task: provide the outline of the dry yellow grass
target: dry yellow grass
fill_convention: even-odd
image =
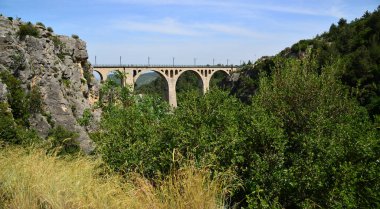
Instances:
[[[69,160],[45,155],[43,151],[37,150],[27,151],[20,148],[10,148],[0,151],[0,208],[35,209],[45,208],[58,209],[83,208],[138,208],[167,209],[174,208],[179,209],[192,208],[223,208],[222,181],[210,179],[208,170],[198,169],[191,165],[178,171],[161,181],[157,182],[155,187],[146,179],[136,175],[127,180],[115,174],[100,175],[101,169],[99,170],[100,160],[95,160],[84,157],[79,157]]]

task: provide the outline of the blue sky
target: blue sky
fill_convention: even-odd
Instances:
[[[97,64],[118,64],[121,55],[123,64],[146,64],[149,55],[151,64],[171,64],[174,56],[176,64],[193,64],[195,57],[197,64],[212,64],[213,59],[218,63],[226,64],[228,58],[230,64],[238,64],[242,61],[253,60],[265,55],[273,55],[301,39],[312,38],[316,35],[328,30],[331,24],[336,22],[342,17],[350,21],[363,15],[365,11],[374,11],[380,4],[379,0],[293,0],[286,1],[276,0],[259,1],[255,0],[90,0],[0,0],[0,13],[6,16],[19,17],[24,21],[41,22],[53,28],[55,33],[67,35],[76,34],[82,39],[86,41],[90,62],[94,63],[97,56]]]

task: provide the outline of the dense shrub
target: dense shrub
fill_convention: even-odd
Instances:
[[[8,109],[8,107],[6,103],[0,103],[0,119],[1,117],[0,124],[0,147],[1,147],[3,143],[17,143],[18,141],[16,125],[14,121],[11,113]]]
[[[39,36],[39,32],[38,30],[32,23],[28,22],[28,23],[20,25],[19,30],[17,33],[18,37],[19,35],[20,40],[23,40],[27,35],[35,37],[37,37]]]
[[[7,85],[8,93],[7,97],[8,101],[9,104],[12,111],[12,114],[17,123],[24,126],[28,126],[28,121],[29,113],[28,109],[29,103],[28,99],[24,91],[21,86],[21,81],[8,72],[7,71],[4,71],[0,72],[0,77],[1,81]]]
[[[76,133],[68,130],[61,126],[57,126],[49,131],[48,138],[48,143],[49,141],[50,145],[48,148],[49,151],[54,152],[58,155],[64,155],[78,153],[80,150],[79,143],[75,140],[80,136]]]
[[[78,120],[79,125],[84,126],[88,126],[90,123],[93,117],[90,109],[85,109],[83,112],[83,114],[81,118],[79,119]]]
[[[45,28],[45,25],[41,22],[37,22],[36,25],[38,25],[44,28]]]
[[[112,104],[103,110],[101,125],[101,131],[94,133],[92,137],[97,144],[98,151],[103,155],[103,159],[114,169],[122,172],[126,172],[138,170],[147,175],[151,176],[155,171],[159,171],[162,163],[168,163],[161,161],[159,156],[163,147],[160,143],[160,133],[158,130],[160,119],[167,116],[167,106],[158,101],[148,97],[144,97],[141,101],[135,103],[130,107],[125,108],[121,106],[116,106]]]
[[[346,90],[335,76],[335,70],[334,66],[325,69],[321,75],[316,72],[318,67],[313,67],[313,63],[289,60],[278,63],[272,77],[262,79],[260,83],[260,89],[252,104],[260,106],[280,120],[286,133],[285,144],[285,149],[274,156],[283,156],[283,164],[279,167],[279,172],[265,174],[257,179],[252,178],[251,189],[253,193],[248,196],[249,204],[254,208],[264,204],[275,205],[279,204],[283,207],[290,208],[307,208],[314,207],[333,208],[358,207],[371,208],[379,206],[379,181],[375,174],[380,171],[376,161],[380,157],[379,150],[379,136],[370,121],[366,111],[347,96]],[[270,181],[258,184],[265,175],[278,176]]]
[[[29,96],[29,109],[30,113],[41,113],[42,111],[42,95],[39,86],[33,86],[28,96]]]

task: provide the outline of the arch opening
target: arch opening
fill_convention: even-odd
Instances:
[[[224,90],[228,89],[231,85],[229,81],[229,74],[226,72],[222,70],[220,70],[215,72],[211,75],[210,82],[210,90],[217,89],[217,88],[220,89]]]
[[[107,74],[107,82],[113,82],[115,85],[122,86],[122,80],[120,70],[119,72],[117,71],[113,71]]]
[[[198,73],[192,70],[188,70],[179,75],[179,76],[176,82],[176,86],[177,102],[179,106],[186,98],[186,94],[189,93],[193,93],[199,95],[199,96],[203,95],[203,85],[204,85],[201,77]]]
[[[169,100],[168,89],[168,82],[162,74],[156,71],[152,70],[152,71],[145,72],[140,74],[137,78],[134,85],[134,92],[137,94],[145,95],[149,95],[154,97],[158,97],[162,99],[167,101]]]
[[[92,73],[94,77],[97,81],[102,82],[104,81],[104,79],[101,73],[95,70],[94,69]]]

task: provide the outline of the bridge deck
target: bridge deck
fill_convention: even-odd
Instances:
[[[236,68],[239,66],[235,65],[116,65],[100,64],[96,64],[98,65],[93,65],[94,68]]]

